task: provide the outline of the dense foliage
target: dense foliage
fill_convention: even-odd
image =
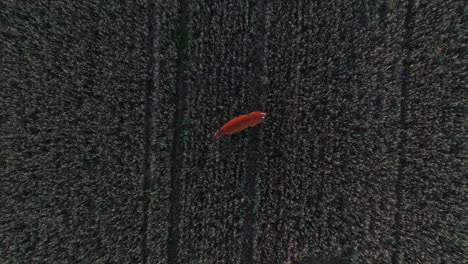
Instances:
[[[110,2],[94,1],[3,1],[0,5],[1,62],[0,73],[0,262],[7,263],[332,263],[462,263],[466,252],[466,148],[466,66],[464,62],[464,1],[365,0],[353,1],[259,1],[150,0]],[[269,113],[263,124],[212,142],[209,137],[228,119],[255,110]]]
[[[0,263],[42,263],[137,262],[141,260],[140,252],[142,207],[143,137],[146,68],[148,59],[146,46],[147,34],[146,4],[129,1],[105,6],[99,1],[87,1],[83,3],[76,1],[32,1],[28,5],[18,1],[2,1],[1,13],[2,25],[2,87],[0,92],[2,123],[2,144],[8,144],[8,150],[2,149],[0,225],[1,241]]]

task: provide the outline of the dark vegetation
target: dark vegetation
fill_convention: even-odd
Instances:
[[[0,263],[416,263],[464,263],[466,253],[466,120],[465,1],[379,1],[249,1],[170,1],[162,0],[105,2],[99,1],[14,1],[0,2]],[[225,121],[256,109],[269,114],[265,123],[214,142],[209,138]]]

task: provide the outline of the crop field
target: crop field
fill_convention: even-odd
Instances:
[[[15,1],[0,1],[0,263],[234,263],[238,264],[347,263],[464,263],[468,254],[466,157],[467,127],[466,6],[464,1],[448,0],[359,0],[303,1],[229,0]],[[255,110],[268,113],[262,124],[213,141],[210,137],[228,120]]]

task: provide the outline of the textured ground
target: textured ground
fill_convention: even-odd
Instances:
[[[467,255],[466,188],[466,118],[465,1],[368,0],[350,1],[240,1],[162,0],[134,1],[35,1],[28,3],[17,1],[0,2],[0,205],[0,263],[294,263],[299,260],[345,256],[348,262],[335,259],[335,263],[462,263]],[[214,143],[209,138],[228,119],[255,110],[269,112],[267,120],[259,126],[225,137]]]

